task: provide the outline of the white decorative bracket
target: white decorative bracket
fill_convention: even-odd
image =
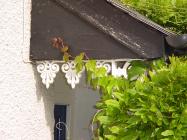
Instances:
[[[37,71],[39,72],[42,79],[42,82],[46,87],[48,89],[51,83],[52,84],[54,81],[55,76],[56,78],[56,74],[59,70],[59,65],[52,63],[51,63],[47,61],[46,61],[42,63],[37,66]]]
[[[110,63],[108,62],[102,61],[97,61],[96,63],[96,67],[98,68],[103,67],[107,70],[106,71],[108,75],[110,73],[112,69]]]
[[[71,85],[72,88],[75,88],[76,84],[78,84],[80,82],[81,74],[83,70],[81,72],[77,73],[75,66],[75,62],[73,61],[69,62],[68,62],[64,64],[63,64],[61,69],[63,73],[64,71],[65,75],[65,76],[67,80],[67,83]]]
[[[117,66],[117,62],[113,61],[111,62],[112,64],[111,63],[112,67],[112,75],[116,77],[120,77],[123,76],[124,78],[128,78],[128,76],[127,71],[130,66],[130,63],[129,62],[125,62],[125,63],[122,68],[121,68]]]
[[[60,67],[59,64],[54,64],[53,62],[45,61],[43,62],[38,64],[37,69],[40,74],[41,78],[42,78],[42,82],[46,87],[48,89],[50,85],[51,84],[53,83],[56,76],[56,73],[59,72]],[[123,76],[124,78],[128,78],[127,71],[130,66],[129,60],[120,61],[121,62],[125,63],[124,64],[123,67],[118,67],[118,63],[119,61],[115,60],[110,60],[106,61],[98,60],[100,61],[96,61],[96,65],[99,69],[99,67],[103,67],[106,68],[107,72],[107,74],[111,74],[116,77],[120,77]],[[75,63],[74,61],[71,61],[67,62],[59,62],[57,63],[62,63],[61,70],[64,74],[65,72],[65,78],[67,79],[67,83],[71,85],[72,88],[76,88],[75,87],[80,81],[81,76],[84,69],[80,72],[78,74],[75,67]]]

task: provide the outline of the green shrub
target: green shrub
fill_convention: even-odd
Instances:
[[[175,32],[180,33],[187,33],[187,0],[118,0],[120,1],[124,4],[136,10],[150,19],[164,27]]]
[[[86,67],[88,79],[88,83],[89,81],[93,87],[98,88],[102,91],[102,97],[101,101],[97,103],[97,107],[100,111],[97,115],[94,121],[99,123],[97,132],[96,139],[103,140],[187,140],[187,58],[182,58],[174,57],[170,58],[171,64],[167,66],[162,60],[156,61],[149,65],[148,66],[151,66],[151,70],[147,71],[149,76],[147,76],[143,73],[147,70],[147,66],[137,61],[132,63],[132,67],[129,71],[130,74],[129,79],[125,80],[124,78],[116,78],[112,76],[106,76],[105,69],[103,68],[97,69],[95,66],[96,61],[91,61],[87,62]],[[135,77],[139,78],[136,80],[131,80]]]

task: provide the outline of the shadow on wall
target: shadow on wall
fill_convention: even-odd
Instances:
[[[85,73],[81,78],[81,82],[77,85],[75,89],[72,89],[67,83],[64,75],[62,72],[58,72],[56,77],[55,80],[54,84],[50,85],[50,88],[47,90],[44,85],[43,85],[39,74],[36,69],[36,66],[33,66],[34,73],[36,82],[36,92],[38,100],[43,100],[45,111],[45,118],[50,129],[51,133],[51,139],[54,139],[53,132],[54,134],[54,115],[53,113],[55,104],[60,105],[69,105],[67,122],[70,132],[70,140],[91,140],[92,133],[90,128],[91,120],[93,117],[96,111],[96,109],[94,109],[94,106],[99,99],[99,92],[91,90],[86,84],[86,82]]]

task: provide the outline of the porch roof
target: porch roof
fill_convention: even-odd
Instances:
[[[74,56],[80,52],[86,52],[90,58],[99,59],[111,59],[134,58],[140,58],[151,59],[161,57],[163,56],[163,51],[165,44],[164,42],[165,36],[171,35],[174,33],[169,32],[160,26],[134,11],[122,5],[118,2],[114,0],[45,0],[33,0],[32,12],[31,51],[31,60],[61,60],[61,55],[58,51],[51,47],[50,41],[52,37],[58,36],[62,36],[71,47],[71,52]]]

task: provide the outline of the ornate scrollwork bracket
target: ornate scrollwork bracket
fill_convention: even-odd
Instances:
[[[106,61],[98,60],[96,63],[97,68],[102,67],[106,68],[107,74],[110,74],[116,77],[120,77],[122,76],[125,78],[129,77],[128,76],[127,71],[130,66],[130,65],[129,61],[119,61],[123,63],[123,66],[121,67],[118,66],[118,62],[120,62],[115,60],[110,60]],[[41,63],[37,66],[38,73],[39,72],[42,79],[42,83],[46,86],[47,90],[51,84],[53,83],[56,76],[56,73],[59,72],[60,66],[57,64],[52,63],[54,62],[45,61]],[[62,63],[61,69],[64,74],[65,72],[65,78],[67,79],[67,83],[71,85],[72,88],[76,88],[75,87],[80,81],[81,75],[85,68],[82,68],[84,69],[80,72],[78,74],[75,67],[75,63],[74,61],[71,61],[67,62],[60,62],[58,63]]]
[[[83,71],[83,69],[81,72],[77,73],[75,66],[75,62],[73,61],[69,62],[68,62],[62,65],[61,69],[64,74],[65,72],[65,76],[67,80],[67,83],[70,84],[72,88],[75,88],[76,84],[78,84],[80,81],[81,75]]]
[[[108,75],[110,73],[112,69],[110,63],[108,62],[102,61],[97,61],[96,63],[96,67],[98,68],[103,67],[107,70],[106,71]]]
[[[56,74],[59,70],[59,65],[57,64],[52,63],[47,61],[46,61],[42,63],[37,66],[37,70],[40,74],[41,79],[42,77],[42,82],[46,87],[48,89],[51,83],[52,84],[54,81],[55,76],[56,78]]]
[[[97,61],[96,65],[97,65],[98,68],[103,67],[106,69],[107,73],[107,74],[111,74],[116,77],[121,77],[122,75],[125,79],[126,78],[128,77],[127,73],[128,67],[129,69],[130,63],[128,61],[124,62],[124,63],[123,67],[118,67],[117,61],[111,61],[109,62],[105,61],[107,62],[103,61]]]
[[[117,66],[117,62],[113,61],[111,62],[112,68],[112,75],[116,77],[120,77],[123,76],[124,78],[128,78],[128,76],[127,71],[130,66],[130,63],[129,62],[125,62],[122,68]]]

